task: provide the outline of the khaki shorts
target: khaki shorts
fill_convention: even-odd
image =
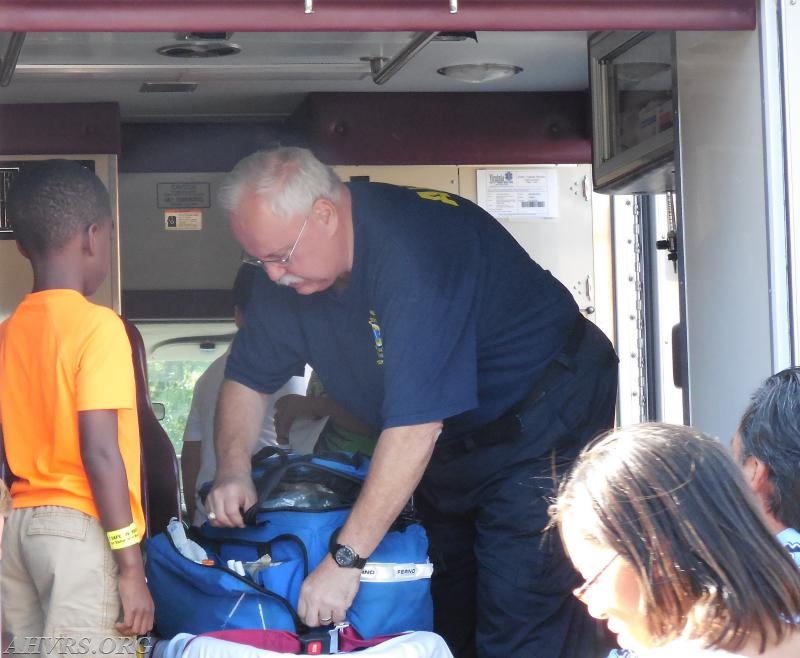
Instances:
[[[2,546],[2,588],[3,648],[12,653],[37,654],[43,656],[74,656],[131,655],[134,651],[133,638],[122,638],[114,627],[122,612],[117,583],[118,569],[102,528],[95,518],[76,510],[58,506],[42,506],[13,510],[6,523]]]

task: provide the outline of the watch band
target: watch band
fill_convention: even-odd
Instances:
[[[339,544],[337,540],[341,528],[338,528],[331,536],[329,547],[330,553],[336,564],[342,568],[353,568],[361,570],[366,565],[368,558],[359,556],[353,548],[347,545]]]

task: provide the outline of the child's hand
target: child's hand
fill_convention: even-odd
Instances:
[[[118,583],[124,618],[122,622],[116,623],[116,629],[123,635],[143,635],[152,629],[154,616],[154,603],[140,570],[134,570],[134,573],[127,574],[121,571],[119,576]]]
[[[304,395],[294,394],[287,394],[278,399],[275,403],[273,416],[276,433],[279,443],[289,444],[289,432],[294,421],[298,418],[318,418],[314,406],[315,398],[310,398]]]

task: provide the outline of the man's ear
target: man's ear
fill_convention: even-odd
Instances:
[[[16,243],[16,247],[19,252],[22,256],[28,260],[30,260],[30,256],[25,248],[21,245],[19,241],[15,241]]]
[[[338,212],[334,203],[326,198],[323,197],[316,200],[312,208],[311,219],[318,222],[325,232],[330,235],[336,232],[338,226],[339,218]]]
[[[763,497],[771,494],[772,486],[769,477],[769,468],[766,463],[751,455],[747,457],[743,466],[743,471],[749,487],[757,494]]]

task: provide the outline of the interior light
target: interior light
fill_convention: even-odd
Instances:
[[[519,73],[523,70],[521,67],[509,64],[493,63],[484,63],[480,64],[462,64],[443,67],[437,70],[437,73],[463,82],[474,83],[480,83],[510,77]]]

